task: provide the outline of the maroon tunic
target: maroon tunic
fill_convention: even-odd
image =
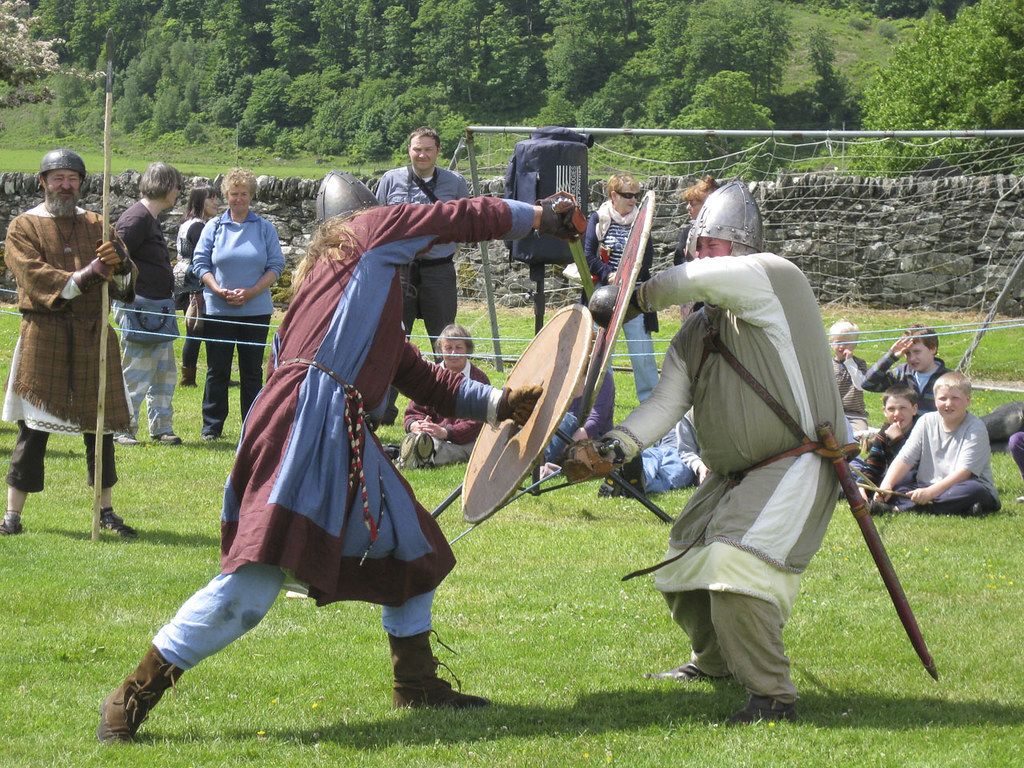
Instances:
[[[375,208],[351,220],[352,244],[340,248],[339,259],[322,261],[313,268],[296,295],[275,337],[267,383],[248,415],[232,473],[226,486],[222,522],[222,571],[229,574],[248,562],[268,563],[292,570],[320,604],[352,598],[395,606],[436,587],[454,565],[454,557],[438,525],[415,498],[412,490],[385,455],[375,436],[360,427],[358,400],[370,411],[382,412],[389,383],[416,401],[429,403],[445,415],[477,415],[492,389],[424,361],[404,337],[399,267],[436,242],[467,242],[508,237],[514,221],[507,203],[493,197],[427,205],[409,205]],[[351,450],[349,433],[352,427],[366,438],[361,464],[366,483],[358,483],[359,450]],[[363,488],[370,517],[378,530],[374,541],[364,517]]]

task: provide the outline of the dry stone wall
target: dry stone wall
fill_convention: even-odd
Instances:
[[[807,274],[821,302],[862,300],[879,306],[954,309],[988,306],[1005,283],[1024,246],[1024,220],[1019,179],[1010,176],[888,179],[821,175],[781,176],[752,186],[766,219],[765,248],[795,261]],[[299,262],[315,228],[315,199],[319,180],[260,176],[252,210],[274,223],[289,267]],[[672,264],[672,254],[688,216],[679,193],[694,179],[661,175],[645,179],[645,187],[656,191],[659,202],[652,232],[655,251],[655,272]],[[496,300],[502,306],[531,306],[536,288],[525,265],[510,262],[503,242],[486,244]],[[0,176],[0,233],[5,233],[10,219],[41,201],[43,192],[36,175],[4,172]],[[464,246],[456,259],[462,298],[480,300],[486,298],[479,247]],[[138,199],[139,172],[127,171],[111,178],[113,220]],[[579,291],[553,266],[546,270],[545,291],[549,308],[577,300]],[[101,175],[91,174],[83,186],[83,207],[101,211]],[[172,245],[185,205],[185,193],[161,221]],[[1019,279],[1002,311],[1012,315],[1024,314],[1024,287]],[[482,180],[482,194],[502,196],[503,178]],[[604,199],[603,183],[594,181],[590,191],[591,210]],[[186,178],[186,191],[196,184],[211,183],[218,187],[222,179]],[[0,288],[14,289],[9,273],[0,273]],[[823,201],[841,196],[842,205],[823,205]],[[977,244],[974,249],[963,249],[964,242]],[[365,178],[371,188],[378,179]]]

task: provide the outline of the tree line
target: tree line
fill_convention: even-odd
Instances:
[[[816,8],[922,19],[865,92],[856,92],[836,64],[834,41],[821,29],[811,31],[808,57],[814,80],[798,94],[780,95],[780,84],[793,52],[792,3],[755,0],[387,0],[43,0],[29,4],[38,18],[35,37],[52,40],[63,65],[82,71],[103,70],[103,40],[109,27],[116,38],[115,125],[124,132],[155,137],[179,131],[187,143],[200,144],[211,131],[235,131],[240,145],[264,147],[280,155],[316,153],[368,160],[389,158],[413,127],[430,123],[449,141],[468,124],[545,124],[687,128],[1020,127],[1024,89],[1019,64],[1024,15],[1018,0],[982,0],[976,4],[942,0],[816,0]],[[96,80],[55,76],[60,117],[80,130],[97,130],[101,121],[101,86]],[[680,149],[668,140],[653,150],[669,154]]]

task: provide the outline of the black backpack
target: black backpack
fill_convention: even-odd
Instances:
[[[518,142],[508,165],[505,184],[505,197],[531,204],[558,191],[567,191],[575,196],[584,215],[588,215],[588,148],[593,145],[593,137],[559,126],[550,126],[535,130],[529,139]],[[507,242],[511,259],[530,264],[567,264],[573,261],[568,244],[550,236],[540,236],[532,233],[519,241]]]

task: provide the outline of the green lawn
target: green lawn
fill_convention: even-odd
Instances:
[[[135,542],[104,534],[98,544],[90,541],[91,494],[83,483],[84,457],[80,438],[52,438],[46,491],[28,501],[22,535],[0,540],[0,766],[55,766],[232,766],[678,766],[1020,766],[1024,761],[1024,685],[1019,668],[1021,585],[1021,480],[1007,455],[993,457],[1004,511],[979,521],[895,515],[878,523],[939,669],[938,683],[925,673],[905,637],[851,515],[839,506],[822,549],[809,568],[785,637],[800,698],[798,723],[727,728],[718,724],[747,700],[734,683],[684,685],[643,679],[643,673],[678,666],[687,656],[686,638],[671,621],[648,577],[621,583],[621,575],[661,559],[669,529],[634,502],[597,498],[594,483],[519,500],[453,546],[460,563],[438,591],[434,625],[457,655],[438,649],[469,693],[490,696],[494,707],[466,713],[391,711],[387,645],[375,606],[342,603],[319,609],[308,600],[280,599],[264,622],[236,644],[186,674],[156,709],[134,745],[101,747],[94,738],[100,700],[134,667],[154,633],[188,596],[218,572],[220,494],[233,457],[230,441],[200,444],[199,389],[177,392],[175,428],[186,444],[119,449],[115,508],[141,531]],[[1020,379],[1019,330],[988,336],[972,372],[977,378]],[[462,480],[458,468],[410,471],[410,480],[426,507],[433,508]],[[532,316],[502,313],[506,354],[532,334]],[[16,340],[17,323],[8,306],[0,318],[1,374]],[[1021,394],[979,391],[973,411],[981,412]],[[899,328],[898,316],[850,314],[863,327]],[[620,416],[634,401],[629,373],[617,373]],[[450,538],[466,529],[456,505],[439,518]],[[0,460],[7,461],[14,438],[14,426],[0,423]],[[676,513],[690,492],[680,491],[655,498],[666,510]],[[476,308],[459,316],[486,337],[486,314]],[[943,349],[953,353],[963,340],[943,338]],[[398,427],[384,428],[383,440],[398,441]],[[237,412],[224,434],[238,437]],[[868,395],[870,409],[879,413],[878,396]],[[883,345],[861,351],[870,360]]]

